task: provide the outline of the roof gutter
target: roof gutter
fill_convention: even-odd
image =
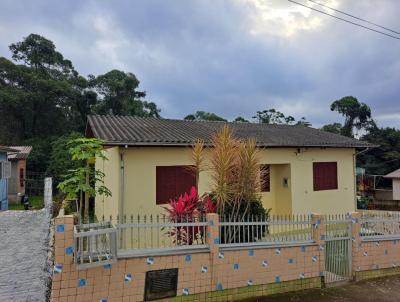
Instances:
[[[105,141],[104,146],[115,146],[134,147],[189,147],[193,146],[194,142],[192,143],[176,143],[154,142],[144,142],[146,143],[141,142],[135,143]],[[370,147],[361,146],[347,145],[349,146],[331,145],[263,145],[257,144],[257,147],[262,148],[365,148],[370,149],[378,146],[368,146]],[[205,146],[209,147],[213,145],[209,143],[205,143]]]

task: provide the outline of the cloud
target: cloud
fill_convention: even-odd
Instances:
[[[371,106],[375,117],[381,125],[400,126],[396,113],[400,111],[398,80],[400,73],[400,42],[353,26],[283,0],[224,0],[160,1],[156,0],[138,1],[63,1],[39,0],[33,3],[27,0],[15,1],[5,0],[0,3],[0,55],[10,56],[6,46],[33,32],[42,34],[54,41],[60,51],[69,58],[83,75],[104,73],[114,68],[134,72],[141,82],[140,88],[147,91],[149,100],[156,102],[161,108],[163,117],[179,118],[197,110],[211,111],[230,119],[239,115],[251,118],[256,111],[274,107],[297,118],[304,116],[316,126],[342,120],[340,115],[330,111],[329,106],[332,101],[347,95],[354,95]],[[323,3],[395,29],[400,27],[397,12],[400,8],[400,3],[387,0],[377,2],[373,0],[358,1],[328,0]],[[305,0],[297,0],[311,6],[316,5]]]

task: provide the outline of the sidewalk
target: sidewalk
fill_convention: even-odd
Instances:
[[[357,283],[353,283],[343,286],[323,289],[321,290],[315,289],[292,293],[288,293],[271,296],[259,299],[251,299],[245,301],[247,302],[253,302],[257,301],[264,302],[287,302],[291,301],[300,302],[370,302],[382,302],[380,301],[389,302],[400,301],[400,275],[396,276],[370,280],[365,280]]]

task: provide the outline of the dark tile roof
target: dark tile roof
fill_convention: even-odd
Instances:
[[[316,129],[302,126],[249,123],[233,123],[206,121],[191,121],[153,118],[144,118],[128,116],[94,115],[88,117],[88,122],[85,134],[89,137],[95,137],[104,140],[107,145],[129,145],[152,146],[187,146],[192,144],[198,139],[204,140],[206,144],[210,145],[212,136],[223,126],[227,124],[232,128],[236,137],[243,138],[255,138],[259,147],[328,147],[355,148],[376,147],[373,145],[365,142]]]
[[[12,148],[7,146],[1,145],[0,146],[0,152],[18,152],[18,150]]]
[[[32,150],[32,146],[11,146],[9,147],[17,151],[11,152],[9,152],[8,157],[9,160],[13,160],[24,159],[28,158],[29,155]]]

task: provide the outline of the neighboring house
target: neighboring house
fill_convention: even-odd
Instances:
[[[11,164],[7,159],[7,153],[9,152],[13,152],[17,151],[9,147],[3,146],[0,145],[0,210],[7,210],[8,208],[8,179],[10,178],[11,174]]]
[[[112,192],[112,198],[96,197],[96,216],[106,216],[148,214],[160,213],[168,200],[190,189],[195,183],[194,176],[188,171],[187,166],[191,165],[191,147],[197,139],[203,139],[208,147],[213,136],[226,122],[191,121],[121,116],[89,116],[85,136],[98,138],[105,141],[104,148],[109,161],[97,160],[95,167],[105,172],[105,184]],[[306,213],[316,212],[323,213],[338,213],[356,211],[355,176],[355,163],[356,149],[374,147],[370,144],[354,139],[302,126],[247,123],[228,123],[237,137],[245,139],[251,137],[255,138],[260,149],[260,161],[270,172],[261,194],[264,207],[272,209],[272,213],[279,214]],[[210,173],[205,171],[200,173],[199,190],[200,194],[210,191]]]
[[[400,169],[398,169],[384,176],[386,178],[388,178],[392,180],[392,200],[400,200]]]
[[[18,193],[25,194],[26,184],[26,165],[27,159],[29,155],[32,150],[32,146],[12,146],[11,148],[17,151],[8,153],[8,159],[11,163],[11,177],[8,182],[8,198],[10,203],[14,203],[18,201]]]

